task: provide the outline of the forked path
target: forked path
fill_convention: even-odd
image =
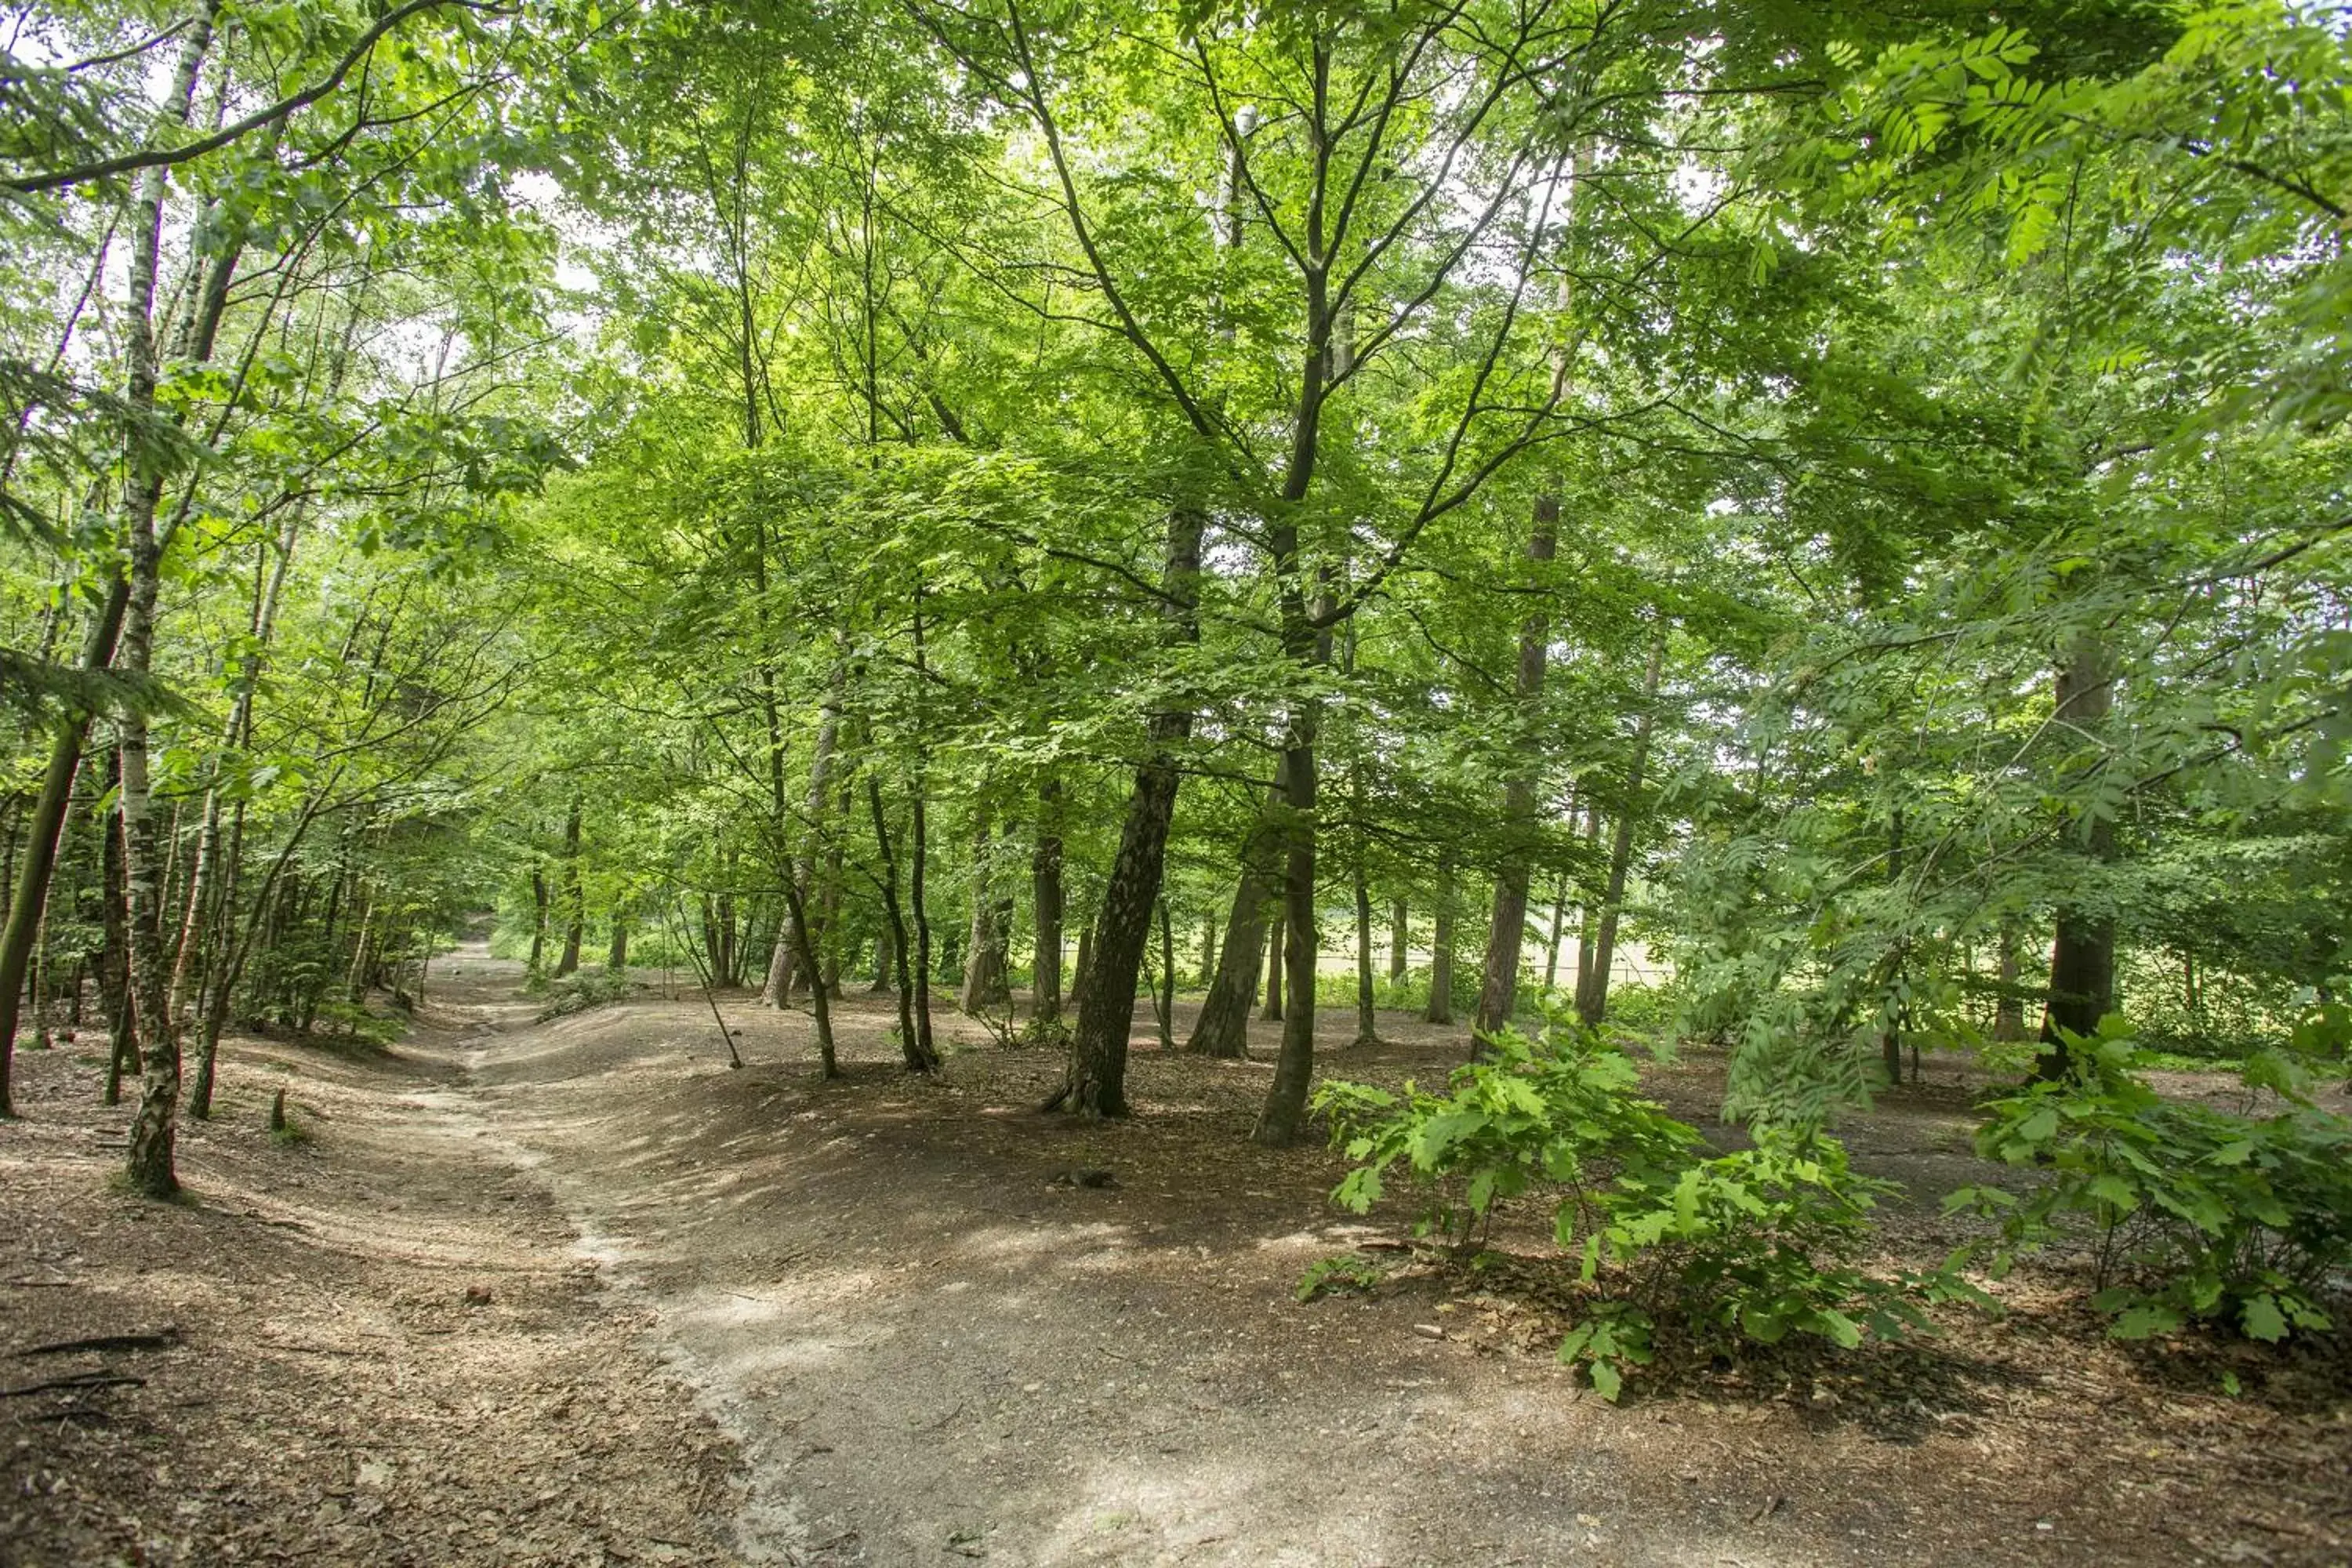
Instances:
[[[1305,1266],[1362,1237],[1319,1200],[1332,1172],[1321,1152],[1244,1152],[1204,1072],[1262,1073],[1247,1064],[1153,1062],[1139,1070],[1147,1114],[1120,1127],[1073,1128],[1031,1112],[1048,1059],[976,1042],[936,1084],[896,1070],[878,1002],[842,1009],[845,1079],[816,1083],[800,1017],[727,1004],[745,1067],[730,1068],[709,1008],[691,988],[537,1023],[512,966],[470,950],[436,975],[436,1005],[479,1021],[462,1081],[436,1098],[444,1114],[543,1182],[625,1301],[650,1310],[652,1340],[741,1451],[740,1506],[721,1534],[744,1562],[814,1563],[1772,1563],[2189,1561],[2198,1555],[2160,1496],[2058,1468],[2006,1428],[2016,1410],[1919,1408],[1912,1429],[1893,1435],[1795,1396],[1610,1407],[1424,1283],[1300,1306],[1291,1293]],[[1100,1166],[1116,1187],[1056,1183],[1057,1173]],[[2066,1389],[2021,1392],[2063,1409]]]

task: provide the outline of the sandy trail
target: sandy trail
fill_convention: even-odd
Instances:
[[[2196,1554],[2167,1530],[2160,1496],[2070,1476],[1990,1422],[1923,1406],[1903,1432],[1809,1410],[1797,1397],[1719,1406],[1699,1399],[1611,1408],[1548,1362],[1483,1338],[1433,1287],[1297,1305],[1289,1293],[1305,1265],[1362,1237],[1320,1200],[1333,1172],[1321,1152],[1244,1152],[1229,1115],[1144,1071],[1145,1114],[1129,1125],[1082,1128],[1034,1117],[1012,1057],[1049,1076],[1044,1053],[973,1049],[937,1084],[909,1079],[892,1066],[882,1005],[854,1001],[840,1012],[847,1081],[814,1083],[801,1018],[727,1003],[748,1067],[731,1071],[699,994],[644,998],[538,1025],[513,997],[515,970],[470,951],[436,980],[436,1002],[502,1030],[472,1049],[446,1111],[543,1184],[625,1300],[649,1313],[653,1342],[740,1448],[742,1500],[723,1537],[744,1562],[816,1563],[1818,1563],[2183,1561]],[[1055,1172],[1100,1164],[1118,1173],[1116,1190],[1054,1185]],[[1262,1065],[1185,1063],[1185,1070],[1264,1073]]]

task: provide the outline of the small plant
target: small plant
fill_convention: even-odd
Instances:
[[[1377,1288],[1383,1275],[1378,1267],[1362,1258],[1341,1254],[1319,1259],[1307,1268],[1295,1290],[1296,1300],[1304,1304],[1323,1296],[1348,1293],[1370,1293]]]
[[[1443,1097],[1406,1084],[1402,1097],[1356,1083],[1327,1083],[1318,1099],[1348,1158],[1358,1164],[1334,1191],[1335,1201],[1360,1214],[1382,1195],[1386,1175],[1402,1164],[1426,1198],[1420,1229],[1464,1241],[1490,1219],[1495,1205],[1540,1186],[1554,1194],[1554,1238],[1580,1258],[1579,1280],[1593,1305],[1560,1345],[1562,1361],[1585,1366],[1597,1390],[1614,1401],[1630,1369],[1650,1363],[1660,1333],[1706,1351],[1778,1342],[1790,1333],[1811,1333],[1842,1348],[1925,1328],[1921,1301],[1982,1297],[1947,1269],[1932,1276],[1887,1279],[1867,1275],[1853,1261],[1866,1236],[1866,1213],[1889,1185],[1853,1174],[1837,1141],[1821,1133],[1763,1130],[1752,1148],[1717,1155],[1694,1129],[1640,1095],[1638,1069],[1621,1044],[1556,1012],[1539,1045],[1508,1029],[1486,1039],[1487,1057],[1454,1071]]]
[[[2088,1235],[2095,1262],[2094,1307],[2115,1317],[2110,1332],[2120,1339],[2143,1339],[2198,1321],[2226,1324],[2260,1342],[2333,1326],[2319,1300],[2332,1273],[2352,1264],[2352,1121],[2315,1105],[2304,1068],[2280,1052],[2256,1051],[2244,1067],[2250,1105],[2242,1112],[2167,1100],[2147,1084],[2145,1058],[2126,1020],[2111,1015],[2092,1037],[2070,1037],[2071,1072],[2061,1081],[2036,1083],[1993,1103],[1977,1145],[1984,1156],[2051,1173],[2023,1199],[1997,1187],[1965,1188],[1946,1204],[1999,1218],[2001,1235],[1990,1262],[1999,1274],[2021,1253],[2069,1236]],[[2252,1113],[2264,1098],[2280,1108],[2268,1116]]]

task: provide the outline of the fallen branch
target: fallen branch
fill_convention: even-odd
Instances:
[[[86,1390],[117,1386],[144,1386],[145,1379],[131,1376],[89,1373],[1,1391],[0,1398],[16,1398],[52,1390]]]
[[[24,1358],[79,1352],[163,1349],[175,1345],[181,1341],[180,1330],[174,1325],[169,1325],[158,1331],[107,1335],[39,1344],[14,1352],[16,1357]]]

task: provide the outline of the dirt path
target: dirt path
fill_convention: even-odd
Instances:
[[[0,1291],[76,1303],[75,1323],[182,1322],[188,1332],[144,1387],[112,1390],[104,1422],[20,1430],[0,1518],[0,1561],[106,1561],[77,1554],[5,1556],[8,1542],[142,1543],[146,1562],[729,1562],[817,1564],[1998,1563],[2340,1563],[2352,1560],[2352,1405],[2328,1367],[2267,1399],[2223,1400],[2208,1368],[2168,1377],[2019,1290],[2011,1322],[1923,1351],[1734,1371],[1672,1395],[1610,1407],[1551,1364],[1553,1326],[1507,1290],[1407,1268],[1375,1294],[1297,1304],[1291,1290],[1308,1262],[1402,1228],[1402,1214],[1351,1226],[1324,1201],[1338,1167],[1318,1148],[1267,1153],[1244,1142],[1267,1066],[1138,1054],[1133,1123],[1085,1127],[1033,1114],[1057,1067],[1046,1052],[1002,1049],[961,1019],[940,1082],[898,1071],[880,998],[839,1006],[845,1079],[816,1083],[803,1017],[723,1003],[747,1066],[734,1071],[701,997],[656,994],[541,1024],[511,966],[472,950],[436,968],[427,1027],[387,1057],[323,1061],[284,1047],[315,1142],[289,1152],[244,1131],[267,1097],[268,1050],[236,1061],[233,1106],[189,1143],[198,1209],[153,1209],[103,1192],[76,1139],[121,1120],[66,1107],[64,1062],[39,1063],[33,1121],[0,1131],[0,1224],[28,1215],[44,1226],[0,1254],[0,1278],[53,1270],[75,1284]],[[1853,1134],[1929,1189],[1969,1177],[1964,1099],[1934,1092],[1885,1104]],[[1347,1074],[1437,1077],[1459,1046],[1391,1019],[1402,1043],[1330,1058]],[[1950,1239],[1930,1205],[1895,1216],[1890,1243],[1931,1253]],[[1672,1099],[1705,1100],[1702,1065],[1661,1084]],[[1100,1169],[1112,1187],[1055,1180]]]
[[[183,1131],[184,1204],[152,1205],[111,1187],[129,1109],[97,1105],[100,1062],[88,1043],[18,1057],[21,1121],[0,1124],[0,1566],[286,1563],[372,1564],[695,1563],[726,1562],[714,1524],[730,1507],[731,1453],[644,1343],[652,1315],[610,1302],[547,1188],[485,1136],[460,1066],[484,1036],[461,1016],[434,1011],[392,1051],[235,1042],[213,1120]],[[299,1139],[275,1141],[265,1131],[268,1100],[283,1085]],[[110,1349],[26,1354],[45,1345],[119,1335],[139,1340]]]
[[[707,1007],[694,995],[600,1009],[488,1042],[471,1065],[484,1116],[538,1158],[541,1175],[741,1450],[747,1492],[728,1540],[747,1561],[822,1563],[1662,1563],[2345,1562],[2340,1465],[2352,1450],[2347,1405],[2284,1414],[2148,1382],[2069,1321],[2023,1320],[1929,1361],[1874,1367],[1875,1395],[1841,1400],[1860,1375],[1787,1376],[1616,1409],[1584,1392],[1547,1354],[1557,1332],[1460,1285],[1407,1276],[1375,1295],[1297,1304],[1291,1293],[1305,1266],[1365,1238],[1324,1200],[1338,1168],[1321,1149],[1265,1153],[1244,1142],[1267,1067],[1138,1055],[1134,1123],[1088,1128],[1033,1115],[1057,1068],[1046,1052],[1003,1050],[965,1022],[943,1082],[912,1081],[896,1067],[881,999],[836,1006],[847,1080],[815,1084],[803,1018],[728,1004],[747,1068],[731,1071]],[[1853,1130],[1931,1187],[1968,1177],[1966,1100],[1929,1095]],[[1438,1076],[1459,1045],[1426,1035],[1378,1053],[1332,1051],[1332,1071]],[[1936,1252],[1949,1243],[1931,1208],[1902,1217],[1911,1242]],[[2233,1478],[2260,1476],[2288,1508],[2229,1500]],[[1096,1190],[1055,1179],[1097,1168],[1119,1184]]]

